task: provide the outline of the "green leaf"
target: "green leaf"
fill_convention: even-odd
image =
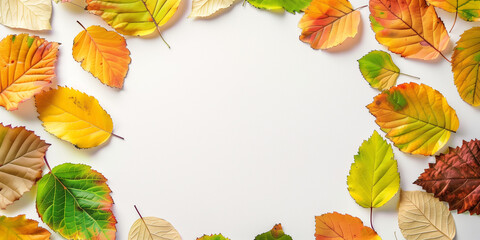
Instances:
[[[290,235],[285,235],[285,234],[281,225],[282,224],[276,224],[271,230],[262,234],[256,236],[254,240],[292,240],[292,237],[288,236]]]
[[[365,79],[372,87],[382,91],[382,90],[386,90],[395,85],[398,77],[400,73],[400,69],[394,64],[391,57],[387,52],[375,50],[370,52],[358,60],[361,73]]]
[[[113,201],[110,195],[111,191],[106,183],[107,179],[101,174],[94,170],[88,165],[65,163],[52,169],[52,171],[42,177],[38,184],[36,203],[38,212],[43,221],[53,230],[57,232],[67,239],[115,239],[116,227],[115,228],[116,220],[112,212]]]
[[[355,161],[351,166],[350,174],[347,178],[348,189],[350,194],[360,206],[367,208],[374,208],[382,206],[392,198],[398,192],[400,181],[400,177],[398,172],[396,159],[395,161],[392,148],[375,130],[373,134],[367,141],[363,142],[358,151],[358,155],[354,155]]]
[[[199,240],[231,240],[225,237],[221,234],[217,234],[213,235],[214,234],[210,235],[205,235],[199,238],[196,239]]]
[[[312,0],[248,0],[249,3],[255,7],[268,10],[279,10],[284,9],[289,12],[292,13],[303,11],[307,8]]]

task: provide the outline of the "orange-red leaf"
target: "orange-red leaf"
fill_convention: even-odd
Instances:
[[[327,213],[320,216],[315,216],[316,223],[316,227],[315,234],[316,240],[381,240],[377,233],[370,228],[363,225],[363,222],[359,218],[346,214],[340,214],[336,212],[331,213]]]
[[[343,43],[347,38],[351,37],[353,38],[357,33],[360,20],[360,12],[353,9],[351,3],[346,0],[313,0],[300,21],[298,26],[303,30],[299,40],[310,44],[313,49],[328,49]]]
[[[55,74],[54,70],[59,44],[55,42],[49,42],[44,39],[26,34],[20,34],[18,35],[9,35],[0,42],[0,106],[4,107],[8,110],[13,110],[17,109],[19,103],[29,99],[39,92],[50,83]]]
[[[82,67],[96,77],[103,83],[109,86],[119,88],[123,88],[124,79],[128,71],[128,66],[131,61],[130,56],[130,52],[127,48],[125,38],[113,31],[108,31],[102,27],[98,26],[90,26],[75,37],[73,48],[73,56],[76,61],[81,62]]]
[[[400,54],[404,57],[428,60],[436,59],[447,46],[449,42],[449,36],[442,21],[437,15],[433,6],[427,6],[425,0],[370,0],[369,8],[371,13],[370,17],[372,28],[376,34],[376,38],[378,42],[388,47],[390,51]]]

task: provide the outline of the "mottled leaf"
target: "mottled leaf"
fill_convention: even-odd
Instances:
[[[88,165],[65,163],[54,168],[51,172],[43,176],[38,183],[36,202],[37,211],[42,220],[53,230],[57,232],[65,238],[79,240],[84,239],[111,240],[115,239],[116,227],[115,228],[116,220],[112,212],[113,201],[110,195],[111,191],[109,187],[106,183],[107,179],[100,173],[92,169]]]
[[[262,234],[257,235],[254,240],[292,240],[292,236],[291,238],[290,236],[285,234],[281,225],[282,224],[276,224],[271,230]]]
[[[299,40],[310,44],[313,49],[328,49],[343,43],[346,39],[355,37],[358,31],[358,27],[360,22],[360,13],[358,10],[354,10],[351,4],[348,0],[313,0],[300,21],[298,26],[303,30]]]
[[[196,239],[198,240],[230,240],[230,239],[225,237],[221,234],[213,234],[211,235],[205,235],[199,238]]]
[[[30,36],[27,34],[21,34],[19,35],[9,35],[0,42],[0,106],[4,107],[8,110],[13,110],[17,109],[19,103],[29,99],[39,92],[50,83],[55,74],[54,68],[57,57],[59,43],[49,42],[36,36]]]
[[[446,11],[455,13],[463,19],[467,21],[480,21],[480,1],[476,0],[427,0],[429,4],[433,5],[433,6],[441,8]]]
[[[289,12],[292,13],[303,11],[305,9],[306,9],[312,0],[248,0],[249,3],[258,8],[270,10],[279,10],[284,9]]]
[[[376,122],[386,134],[386,137],[390,139],[401,151],[414,154],[433,155],[447,143],[450,135],[458,129],[459,123],[455,110],[449,106],[446,100],[441,93],[424,84],[419,85],[415,83],[405,83],[394,87],[376,96],[371,104],[367,106],[371,114],[376,117]]]
[[[365,79],[372,87],[382,91],[387,90],[396,84],[396,81],[400,73],[400,69],[394,64],[391,57],[387,52],[375,50],[370,52],[358,60],[360,70],[362,74]]]

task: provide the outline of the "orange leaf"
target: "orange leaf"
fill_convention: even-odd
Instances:
[[[1,239],[6,240],[45,240],[49,239],[51,234],[45,229],[41,227],[38,227],[38,222],[34,220],[26,219],[24,214],[19,216],[15,217],[0,216],[0,233]]]
[[[112,31],[108,31],[102,27],[98,26],[90,26],[75,37],[72,54],[75,60],[81,63],[82,68],[91,73],[103,83],[111,87],[121,88],[123,87],[124,79],[128,71],[128,66],[131,62],[130,53],[126,46],[126,41],[122,36]]]
[[[303,30],[299,40],[310,44],[313,49],[329,49],[342,43],[349,37],[355,37],[358,31],[358,26],[360,22],[360,12],[353,9],[351,4],[346,0],[313,0],[300,21],[298,26]]]
[[[315,234],[316,240],[381,240],[377,233],[370,228],[363,225],[363,222],[359,218],[346,214],[340,214],[336,212],[331,213],[327,213],[320,216],[315,216],[316,223],[316,227]]]
[[[19,103],[29,99],[39,92],[50,83],[55,74],[54,70],[59,44],[54,42],[49,42],[36,36],[30,36],[27,34],[22,34],[18,35],[9,35],[0,42],[0,106],[4,107],[8,110],[13,110],[17,109]]]
[[[370,0],[370,17],[372,28],[376,34],[376,38],[378,42],[388,47],[390,51],[400,54],[404,57],[428,60],[436,59],[440,55],[446,59],[446,57],[440,52],[446,49],[450,39],[443,23],[436,13],[433,6],[427,6],[425,0]]]

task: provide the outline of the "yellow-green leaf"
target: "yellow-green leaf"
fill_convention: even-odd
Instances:
[[[149,34],[155,31],[160,26],[164,25],[173,15],[177,9],[181,0],[86,0],[87,4],[86,9],[91,13],[98,15],[118,32],[127,35],[137,35],[141,36]]]
[[[447,101],[441,93],[424,84],[419,85],[415,83],[405,83],[400,85],[393,87],[375,97],[372,103],[367,106],[371,114],[376,117],[376,122],[386,134],[386,137],[390,139],[401,151],[414,154],[433,155],[448,142],[449,136],[459,128],[459,122],[455,110],[448,105]]]
[[[355,162],[351,165],[350,174],[347,178],[348,189],[350,194],[360,206],[367,208],[376,208],[382,206],[392,198],[398,191],[400,184],[400,177],[398,171],[397,162],[394,158],[393,151],[390,145],[375,131],[367,141],[363,142],[358,151],[358,154],[354,156]]]
[[[454,74],[454,82],[461,97],[464,101],[474,106],[480,106],[480,67],[479,69],[480,61],[480,27],[475,27],[466,31],[462,34],[460,39],[457,43],[452,59],[452,70]]]
[[[37,110],[39,114],[39,118],[42,122],[46,130],[61,139],[69,142],[80,148],[89,148],[97,146],[107,141],[112,134],[113,124],[109,114],[101,107],[98,101],[93,97],[74,89],[63,87],[56,89],[52,89],[35,96]]]

